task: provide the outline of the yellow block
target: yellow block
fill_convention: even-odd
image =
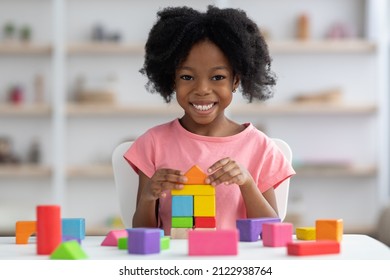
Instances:
[[[198,195],[194,196],[194,216],[197,217],[214,217],[216,212],[216,208],[215,195],[206,196],[204,195]]]
[[[316,220],[316,240],[332,240],[340,242],[342,240],[343,232],[343,220],[341,219],[322,219],[320,220]]]
[[[296,236],[298,240],[316,240],[316,228],[314,227],[299,227],[297,228],[296,229]]]
[[[184,185],[184,188],[180,190],[171,190],[171,195],[207,195],[207,196],[211,195],[215,195],[215,187],[211,185]]]

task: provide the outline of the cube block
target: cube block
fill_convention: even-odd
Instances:
[[[214,217],[216,212],[216,207],[215,196],[203,196],[197,195],[195,196],[194,197],[194,216],[197,217]]]
[[[316,228],[314,227],[299,227],[295,229],[296,233],[296,238],[299,240],[316,240]]]
[[[193,207],[194,209],[193,202],[193,196],[172,196],[172,217],[184,217],[193,216]]]
[[[260,236],[262,232],[262,227],[264,223],[279,223],[281,220],[278,218],[249,218],[247,219],[238,219],[236,222],[236,227],[238,228],[240,235],[240,241],[249,242],[253,242],[259,240]]]
[[[161,249],[160,238],[161,240],[161,230],[152,228],[131,228],[127,229],[128,237],[128,254],[150,254],[159,253]]]
[[[172,217],[172,228],[189,228],[193,227],[193,217]]]
[[[82,240],[85,239],[85,219],[83,218],[62,218],[62,234],[63,236],[72,237],[76,239]]]
[[[190,228],[171,228],[171,232],[170,233],[171,239],[187,239],[188,237],[188,232],[191,231],[192,231],[192,227]]]
[[[288,243],[292,242],[293,229],[293,225],[290,223],[264,223],[262,227],[263,227],[262,232],[263,245],[266,247],[282,247],[287,246]]]
[[[323,219],[319,219],[321,220],[316,220],[316,240],[332,240],[340,242],[342,240],[343,232],[343,220],[341,219],[327,219],[329,220]]]
[[[216,221],[215,217],[195,217],[194,219],[194,223],[195,229],[198,228],[215,228],[216,226]]]

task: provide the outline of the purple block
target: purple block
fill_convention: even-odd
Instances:
[[[128,254],[149,254],[160,253],[160,246],[161,230],[157,228],[131,228],[127,229],[128,235]]]
[[[281,220],[278,218],[249,218],[247,219],[238,219],[236,222],[236,227],[238,228],[240,235],[240,241],[254,242],[259,240],[260,235],[261,237],[262,229],[262,225],[265,223],[279,223]]]

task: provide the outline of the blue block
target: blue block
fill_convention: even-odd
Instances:
[[[281,222],[282,221],[278,218],[250,218],[246,219],[238,219],[236,222],[236,226],[239,231],[240,241],[254,242],[258,240],[259,240],[260,237],[262,233],[262,225],[265,223]]]
[[[85,219],[83,218],[62,218],[62,236],[66,236],[68,238],[75,238],[73,239],[81,240],[85,239]]]
[[[160,253],[160,249],[161,247],[160,243],[161,237],[161,230],[157,228],[156,229],[152,228],[131,228],[127,229],[128,234],[128,254],[149,254]]]
[[[193,201],[193,196],[172,196],[172,217],[192,217],[194,212]]]

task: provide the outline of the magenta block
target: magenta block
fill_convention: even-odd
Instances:
[[[266,223],[264,224],[263,225],[263,234],[262,232],[263,245],[266,247],[282,247],[287,246],[288,242],[292,242],[293,229],[293,225],[290,223]]]
[[[125,230],[111,230],[106,236],[104,240],[102,241],[101,246],[117,246],[119,238],[126,237],[127,237],[127,231]]]
[[[155,228],[131,228],[127,229],[128,237],[128,254],[149,254],[160,253],[160,247],[161,229]]]
[[[238,219],[236,222],[236,227],[238,228],[240,236],[240,241],[252,242],[257,241],[258,241],[261,235],[262,231],[262,225],[265,223],[279,223],[281,220],[278,218],[249,218],[247,219]]]
[[[197,230],[193,230],[188,232],[188,252],[189,256],[193,256],[228,255],[238,255],[238,248],[239,234],[238,230],[234,229],[232,230],[203,230],[199,231]]]

